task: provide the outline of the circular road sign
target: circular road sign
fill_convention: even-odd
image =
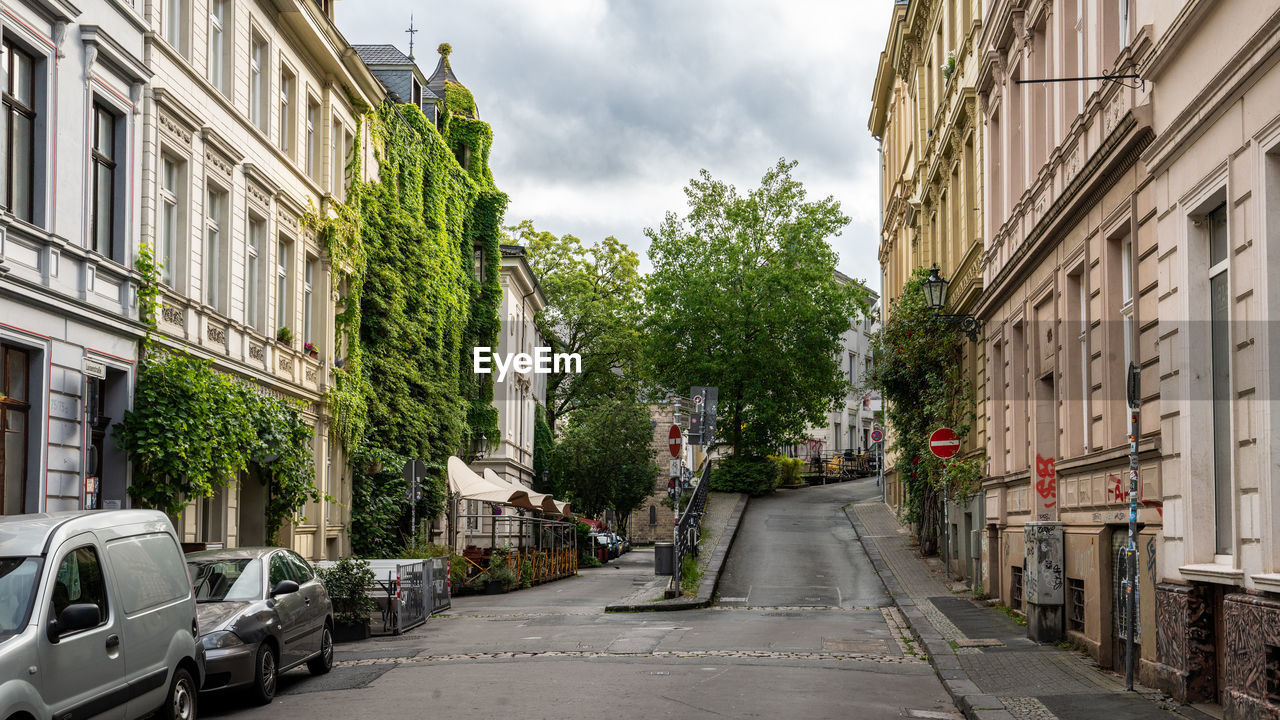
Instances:
[[[673,424],[670,429],[669,434],[669,449],[672,457],[677,458],[680,456],[682,445],[682,436],[680,426]]]
[[[942,427],[932,433],[929,439],[929,446],[932,453],[939,458],[946,459],[953,457],[959,450],[960,442],[955,432],[951,428]]]
[[[874,429],[871,433],[870,437],[872,442],[878,443],[883,440],[883,432],[879,429]]]

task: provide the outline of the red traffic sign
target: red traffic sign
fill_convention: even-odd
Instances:
[[[877,443],[881,442],[883,439],[883,434],[880,429],[876,429],[871,432],[870,438],[872,442]]]
[[[932,433],[929,439],[929,447],[932,453],[939,458],[944,459],[950,458],[957,454],[960,446],[960,442],[955,432],[951,428],[942,427]]]
[[[672,457],[677,459],[680,455],[682,446],[682,434],[679,426],[674,424],[670,427],[669,436],[669,449]]]

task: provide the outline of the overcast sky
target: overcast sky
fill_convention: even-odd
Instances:
[[[783,156],[800,162],[796,172],[813,199],[834,195],[852,221],[835,244],[841,270],[878,290],[876,226],[878,222],[877,148],[867,129],[876,64],[888,30],[892,0],[341,0],[337,5],[337,24],[351,43],[393,43],[407,52],[410,13],[416,26],[415,57],[427,75],[434,69],[439,42],[451,43],[453,70],[475,95],[482,119],[492,124],[495,137],[491,163],[497,185],[509,195],[508,224],[531,218],[539,229],[593,241],[612,234],[638,251],[647,270],[645,227],[657,226],[666,211],[685,212],[684,185],[702,168],[744,190],[755,186],[767,168]]]

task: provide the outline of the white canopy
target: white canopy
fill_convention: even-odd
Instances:
[[[473,471],[458,457],[452,455],[447,462],[447,470],[449,489],[451,493],[458,493],[463,499],[497,503],[533,509],[528,491],[522,488],[518,489],[493,474],[493,478],[497,478],[498,482],[489,477],[483,477]]]
[[[525,492],[529,504],[520,506],[540,510],[550,515],[569,517],[568,510],[568,503],[557,502],[551,495],[533,492],[521,484],[512,482],[503,478],[492,469],[486,468],[484,472],[484,479],[493,484],[509,487],[519,492]]]

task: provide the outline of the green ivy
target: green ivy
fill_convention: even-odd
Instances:
[[[159,305],[159,266],[154,257],[154,250],[148,242],[142,242],[135,259],[135,268],[143,278],[138,287],[139,319],[148,328],[146,338],[150,340],[151,332],[157,328],[156,318]]]
[[[140,366],[133,409],[114,428],[118,446],[127,453],[134,465],[134,478],[128,490],[133,502],[178,516],[188,501],[211,496],[256,462],[268,489],[266,516],[271,541],[282,523],[308,500],[319,501],[322,496],[314,484],[312,433],[295,404],[258,394],[252,387],[214,369],[210,362],[174,353],[148,356]]]

